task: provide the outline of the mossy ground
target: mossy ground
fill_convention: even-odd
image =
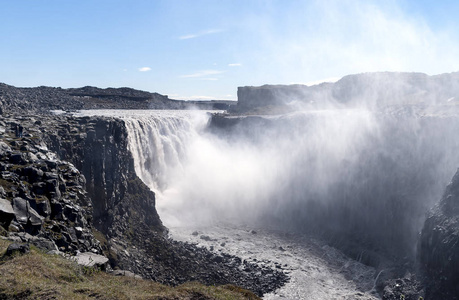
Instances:
[[[5,257],[4,254],[10,242],[0,238],[0,299],[220,299],[224,300],[237,299],[261,299],[250,292],[231,285],[217,286],[207,286],[194,282],[187,283],[176,287],[171,287],[150,281],[112,275],[90,268],[81,267],[74,262],[57,255],[48,255],[33,247],[29,253],[24,255],[13,255],[13,257]]]

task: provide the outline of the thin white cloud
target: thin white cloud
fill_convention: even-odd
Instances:
[[[138,69],[138,71],[143,72],[151,71],[151,68],[149,67],[142,67]]]
[[[198,35],[194,34],[190,34],[188,35],[180,36],[179,39],[181,40],[190,39],[198,37]]]
[[[214,70],[202,70],[204,71],[199,71],[195,73],[185,75],[181,75],[180,78],[210,78],[206,76],[215,75],[216,75],[224,73],[224,71]],[[216,77],[211,77],[214,78]],[[215,78],[214,80],[216,80]]]
[[[209,29],[211,30],[207,30],[196,33],[180,36],[179,39],[182,40],[197,38],[203,36],[207,35],[212,34],[218,33],[224,31],[220,29]]]
[[[230,67],[239,67],[243,65],[240,63],[231,63],[227,65]]]

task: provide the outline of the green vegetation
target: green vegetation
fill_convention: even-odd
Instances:
[[[114,276],[94,269],[90,270],[58,255],[49,255],[31,246],[30,253],[23,255],[13,255],[13,257],[5,257],[4,254],[10,242],[0,239],[0,299],[127,299],[220,299],[224,300],[237,299],[261,299],[250,292],[231,285],[219,286],[205,286],[199,283],[192,282],[176,287],[171,287],[150,281],[137,279],[121,276]]]

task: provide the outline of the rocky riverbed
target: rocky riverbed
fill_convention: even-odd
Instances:
[[[203,226],[171,227],[171,236],[176,239],[206,247],[210,251],[218,254],[227,253],[240,257],[245,263],[255,264],[260,266],[274,268],[289,276],[290,280],[281,288],[264,295],[264,299],[274,300],[279,299],[352,299],[368,300],[379,299],[376,289],[377,284],[381,284],[376,269],[365,265],[345,255],[338,250],[317,239],[303,235],[247,226],[234,227],[234,225],[222,224],[211,226]]]

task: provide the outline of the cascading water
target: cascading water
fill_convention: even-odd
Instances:
[[[414,255],[417,235],[426,211],[439,199],[444,188],[459,164],[458,118],[433,115],[418,115],[410,112],[378,113],[362,109],[331,109],[319,111],[308,111],[279,116],[261,117],[252,116],[236,118],[232,125],[208,128],[209,115],[204,112],[156,111],[137,112],[121,111],[109,114],[124,119],[128,130],[129,146],[135,161],[136,172],[143,181],[156,192],[158,212],[166,226],[170,228],[200,226],[204,228],[224,222],[295,232],[313,232],[327,235],[344,248],[349,245],[356,250],[356,256],[376,250],[401,255]],[[370,277],[368,291],[373,289],[375,272],[365,270]],[[301,289],[300,282],[293,289]],[[326,294],[317,293],[319,299]],[[302,272],[295,278],[303,278]],[[301,295],[291,297],[302,299]]]
[[[186,156],[188,144],[194,139],[197,132],[195,126],[199,126],[191,118],[190,113],[183,115],[163,112],[153,116],[136,116],[135,118],[125,117],[125,122],[128,133],[129,143],[129,149],[133,155],[136,173],[147,185],[155,191],[160,192],[164,191],[167,187],[168,183],[173,180],[173,174],[183,172],[183,162]]]
[[[136,172],[143,181],[157,193],[159,214],[167,226],[177,226],[181,224],[210,224],[224,220],[235,223],[266,225],[291,231],[320,231],[344,240],[349,239],[388,249],[402,255],[413,255],[417,234],[422,224],[425,212],[437,201],[459,163],[459,140],[456,136],[459,124],[456,117],[420,116],[409,113],[377,113],[362,109],[330,109],[326,110],[298,112],[286,115],[266,117],[240,117],[234,126],[209,130],[209,113],[196,111],[122,111],[109,113],[124,119],[128,130],[129,146],[134,157]]]

